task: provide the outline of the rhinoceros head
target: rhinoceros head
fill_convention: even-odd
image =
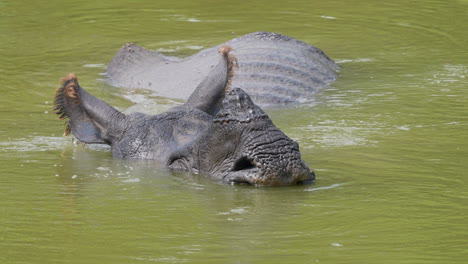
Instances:
[[[256,185],[283,185],[300,183],[314,180],[314,174],[301,159],[298,145],[275,126],[265,112],[255,105],[247,94],[240,88],[229,88],[233,74],[235,59],[229,54],[230,48],[223,47],[221,60],[194,92],[185,104],[158,115],[149,115],[138,113],[126,115],[93,96],[80,87],[75,76],[71,74],[64,78],[62,85],[57,91],[55,102],[56,112],[62,118],[68,118],[67,131],[71,131],[79,141],[87,143],[109,144],[115,157],[133,159],[153,159],[167,165],[169,168],[207,174],[226,183],[246,183]]]
[[[248,94],[238,87],[227,92],[220,109],[213,118],[210,128],[202,135],[191,143],[182,151],[176,152],[171,157],[168,164],[172,168],[195,171],[203,171],[225,182],[234,183],[245,183],[255,185],[290,185],[314,180],[314,175],[309,168],[301,159],[298,143],[292,140],[274,125],[268,115],[252,102]]]

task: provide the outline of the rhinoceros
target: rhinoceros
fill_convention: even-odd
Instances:
[[[332,60],[320,49],[301,41],[281,34],[269,32],[255,32],[231,40],[225,43],[201,51],[191,56],[184,58],[164,55],[158,52],[148,50],[134,44],[125,44],[117,53],[108,66],[106,73],[108,83],[116,87],[139,88],[154,90],[162,97],[186,100],[199,84],[208,74],[218,59],[217,51],[223,45],[228,45],[233,48],[232,53],[236,56],[239,68],[232,79],[233,87],[241,87],[253,100],[259,106],[283,105],[300,102],[310,97],[317,91],[336,79],[339,68],[336,63]]]
[[[161,114],[151,115],[140,113],[125,114],[87,92],[79,85],[77,77],[71,73],[62,79],[61,87],[57,89],[55,99],[55,111],[62,120],[68,117],[65,134],[72,132],[78,141],[89,144],[109,144],[114,157],[124,159],[143,159],[154,160],[156,164],[163,164],[169,168],[207,175],[226,183],[243,183],[255,185],[285,185],[312,182],[316,176],[301,158],[298,144],[276,127],[266,113],[253,102],[248,94],[240,87],[232,86],[236,68],[236,57],[230,53],[232,49],[227,46],[222,46],[219,51],[218,62],[201,82],[183,105],[177,106]]]

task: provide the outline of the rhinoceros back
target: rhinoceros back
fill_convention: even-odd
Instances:
[[[337,77],[338,67],[326,54],[319,49],[313,46],[293,38],[280,34],[268,32],[257,32],[231,40],[227,44],[232,46],[234,50],[233,54],[238,58],[239,69],[234,77],[233,87],[239,87],[246,91],[252,98],[254,102],[261,105],[278,104],[285,104],[299,101],[308,97],[319,89],[327,85]]]
[[[276,33],[266,32],[256,32],[230,40],[225,43],[234,49],[233,53],[237,58],[238,68],[234,77],[232,87],[240,87],[251,96],[254,102],[260,105],[278,105],[299,102],[310,97],[314,93],[336,79],[339,68],[330,58],[319,49],[306,43],[290,37]],[[221,45],[206,49],[186,58],[169,57],[154,51],[150,51],[130,43],[121,48],[110,64],[107,70],[107,76],[110,84],[121,87],[150,89],[156,91],[160,96],[186,100],[217,62],[218,51]]]

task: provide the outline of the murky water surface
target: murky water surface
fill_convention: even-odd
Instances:
[[[468,1],[426,0],[422,1],[262,1],[85,1],[0,1],[0,263],[346,263],[466,263],[468,256],[468,173]],[[105,67],[122,44],[132,42],[171,55],[184,56],[244,34],[261,30],[280,32],[318,46],[342,66],[339,80],[301,105],[267,110],[275,123],[300,144],[304,158],[317,172],[317,182],[313,185],[271,188],[220,185],[202,177],[168,171],[147,161],[125,161],[113,159],[105,147],[73,145],[71,138],[62,138],[63,125],[51,112],[54,91],[60,77],[69,72],[75,72],[87,90],[118,108],[150,112],[161,111],[177,103],[145,91],[114,88],[102,82]]]

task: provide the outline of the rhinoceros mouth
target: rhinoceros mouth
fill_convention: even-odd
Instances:
[[[224,182],[235,185],[251,185],[259,187],[262,186],[281,186],[295,184],[312,184],[315,180],[315,176],[314,172],[310,172],[302,175],[298,177],[281,177],[273,176],[261,175],[259,169],[250,169],[246,171],[228,172],[224,178]]]
[[[270,171],[263,169],[263,166],[258,162],[248,157],[243,156],[236,160],[231,170],[224,174],[223,181],[227,183],[234,184],[261,186],[275,186],[295,184],[309,184],[315,182],[315,175],[313,171],[309,169],[305,163],[301,162],[301,166],[298,170],[284,171]]]
[[[255,179],[255,175],[257,175],[258,170],[253,168],[245,171],[240,172],[242,171],[231,172],[227,173],[226,177],[224,177],[224,181],[231,184],[250,185],[256,185],[254,179]]]

